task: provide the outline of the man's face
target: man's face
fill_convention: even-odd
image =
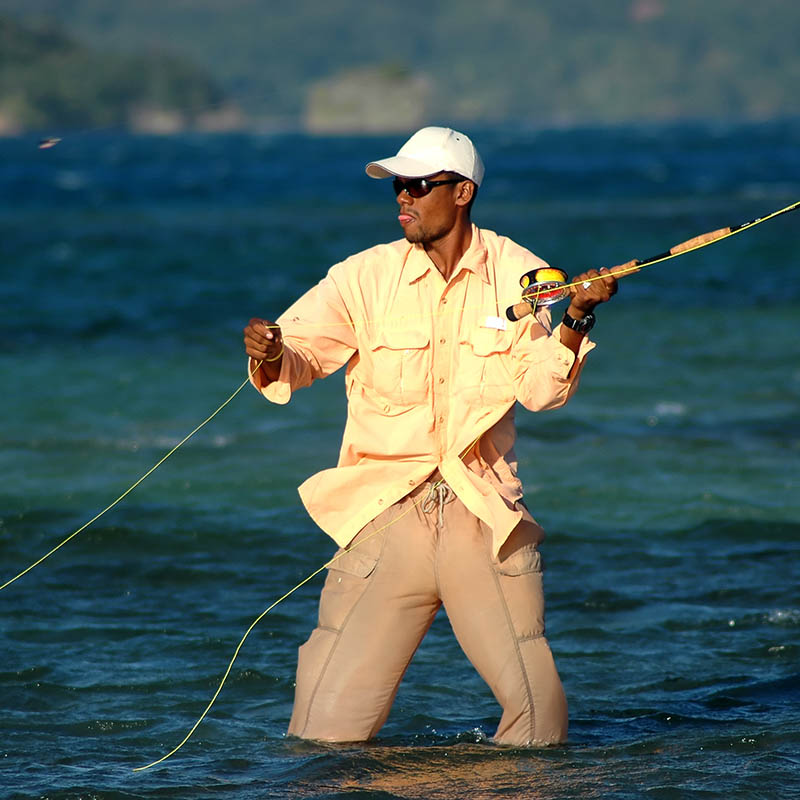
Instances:
[[[446,236],[454,228],[457,218],[457,199],[461,182],[436,186],[425,196],[417,198],[413,197],[405,190],[399,192],[397,199],[399,206],[398,220],[403,228],[405,237],[411,243],[430,244]],[[452,175],[442,172],[428,178],[429,181],[447,180]],[[406,183],[405,179],[399,178],[400,183]],[[407,179],[410,184],[414,179]]]

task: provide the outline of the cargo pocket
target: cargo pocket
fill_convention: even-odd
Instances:
[[[340,631],[344,625],[350,613],[364,593],[379,562],[384,543],[384,533],[375,533],[378,528],[373,521],[361,531],[347,547],[339,549],[329,563],[328,573],[320,600],[318,628]]]
[[[357,549],[354,550],[340,549],[335,555],[329,568],[332,571],[338,571],[361,578],[366,578],[370,576],[376,567],[379,556],[371,553],[362,552]]]
[[[541,555],[538,549],[538,543],[541,539],[541,529],[534,523],[524,520],[517,526],[501,548],[497,558],[492,558],[492,566],[495,572],[499,590],[502,594],[515,636],[519,639],[537,638],[544,634],[544,602]]]
[[[526,520],[522,520],[511,533],[500,549],[497,557],[493,559],[493,565],[496,571],[502,575],[515,576],[533,572],[542,572],[542,557],[537,545],[543,539],[543,531],[537,523]]]

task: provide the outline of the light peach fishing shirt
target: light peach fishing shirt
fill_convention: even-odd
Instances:
[[[559,329],[549,332],[550,314],[546,309],[517,323],[505,322],[505,308],[519,300],[521,274],[547,264],[511,240],[473,225],[471,244],[447,282],[421,247],[402,240],[371,248],[332,267],[325,278],[279,317],[285,348],[279,379],[262,386],[260,372],[251,380],[272,403],[286,404],[295,390],[346,365],[347,420],[337,467],[316,473],[298,488],[310,516],[343,547],[373,518],[427,479],[436,469],[470,511],[492,528],[495,553],[521,519],[533,519],[521,502],[522,487],[516,473],[514,408],[517,401],[532,412],[563,406],[575,390],[586,353],[595,346],[585,338],[577,356],[560,342]]]

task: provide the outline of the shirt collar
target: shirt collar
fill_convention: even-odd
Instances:
[[[488,284],[487,257],[487,248],[483,241],[479,228],[473,223],[472,228],[472,237],[468,249],[463,255],[452,277],[455,278],[461,270],[471,271]],[[409,284],[419,279],[431,269],[436,268],[421,244],[415,244],[410,247],[404,270],[405,276]]]

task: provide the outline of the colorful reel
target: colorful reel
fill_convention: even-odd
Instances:
[[[560,269],[551,267],[543,267],[524,274],[520,279],[520,284],[523,288],[522,298],[536,308],[549,306],[568,297],[570,292],[564,287],[568,280],[567,273]]]

